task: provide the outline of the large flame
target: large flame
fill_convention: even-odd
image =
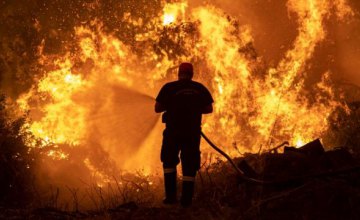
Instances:
[[[306,67],[316,48],[327,37],[324,23],[332,13],[340,20],[353,13],[345,0],[339,0],[330,2],[319,0],[289,0],[287,4],[290,15],[298,20],[298,34],[290,50],[285,53],[282,60],[274,67],[267,67],[256,52],[252,35],[252,26],[240,26],[236,19],[228,16],[221,10],[211,5],[205,5],[189,9],[189,14],[185,14],[188,4],[187,0],[164,4],[163,13],[146,24],[141,20],[132,18],[130,14],[125,14],[123,19],[135,26],[147,26],[148,33],[136,33],[136,42],[132,45],[122,42],[113,33],[104,33],[101,21],[95,20],[88,25],[81,25],[75,28],[75,39],[78,50],[57,56],[48,56],[44,54],[39,61],[48,66],[46,73],[28,93],[22,95],[18,100],[19,105],[24,111],[31,110],[32,121],[27,125],[34,136],[42,141],[42,146],[49,144],[67,144],[74,147],[93,144],[95,134],[99,134],[95,141],[115,160],[119,155],[129,153],[128,160],[141,161],[141,167],[153,163],[143,150],[135,151],[126,149],[139,147],[126,145],[144,146],[143,141],[130,141],[125,143],[110,133],[123,132],[129,138],[137,139],[136,134],[141,127],[133,126],[134,132],[129,127],[132,122],[131,118],[116,124],[115,114],[123,112],[131,112],[140,105],[127,96],[154,96],[160,87],[166,80],[175,79],[176,66],[183,61],[192,61],[196,69],[197,79],[209,87],[215,99],[215,112],[210,116],[205,117],[203,129],[224,146],[230,146],[233,142],[244,151],[257,151],[261,145],[265,149],[286,139],[293,145],[300,145],[314,138],[321,137],[328,127],[328,117],[338,107],[344,107],[341,101],[331,87],[330,72],[324,73],[321,81],[314,84],[309,90],[305,85],[305,79],[309,73]],[[85,158],[84,162],[91,171],[95,169],[90,158]],[[53,149],[49,156],[57,155],[61,158],[66,158],[66,154],[56,154]],[[147,148],[160,148],[160,141],[155,141],[154,145]],[[141,55],[133,50],[137,46],[141,47]],[[150,118],[146,121],[154,126],[155,122]],[[119,91],[124,91],[125,96],[118,95]],[[229,148],[228,153],[237,153]],[[33,145],[38,142],[28,141]]]
[[[183,21],[185,17],[185,11],[187,7],[187,2],[177,2],[179,3],[166,4],[163,10],[163,25],[169,25],[176,22],[177,21]]]

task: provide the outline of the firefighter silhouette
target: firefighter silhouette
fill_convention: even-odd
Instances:
[[[183,175],[182,182],[182,193],[180,202],[182,206],[186,207],[191,205],[194,191],[194,184],[196,173],[200,167],[200,142],[201,122],[202,114],[212,113],[213,109],[212,105],[213,99],[207,88],[201,84],[192,80],[193,74],[193,67],[191,63],[181,63],[178,70],[178,80],[165,84],[161,89],[156,99],[155,110],[156,113],[164,112],[162,116],[166,127],[163,133],[163,139],[161,151],[161,160],[163,164],[164,175],[165,195],[164,204],[173,204],[177,202],[177,194],[176,190],[177,178],[176,167],[181,159],[182,171]]]

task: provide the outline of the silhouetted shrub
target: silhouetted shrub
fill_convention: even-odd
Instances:
[[[25,144],[25,133],[21,131],[24,124],[25,118],[11,119],[8,115],[5,102],[5,96],[1,94],[0,99],[0,181],[0,204],[3,206],[23,206],[29,203],[33,197],[34,193],[33,181],[35,162],[34,152],[29,149]]]
[[[355,157],[360,158],[360,131],[359,133],[360,127],[360,102],[353,102],[348,104],[349,111],[347,113],[344,109],[340,108],[333,112],[329,120],[329,124],[330,126],[323,140],[325,146],[336,147],[346,147]]]

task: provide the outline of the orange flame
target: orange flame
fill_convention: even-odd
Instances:
[[[190,11],[189,19],[197,33],[190,33],[181,27],[179,33],[168,33],[170,24],[184,25],[186,9],[188,5],[186,1],[165,4],[162,16],[145,25],[142,20],[133,20],[130,14],[125,14],[124,19],[137,26],[149,25],[149,32],[136,34],[136,42],[143,46],[142,58],[133,52],[131,46],[126,44],[111,34],[103,32],[101,22],[93,21],[90,26],[79,26],[74,30],[79,49],[78,53],[54,57],[44,55],[39,62],[50,63],[54,70],[47,72],[31,90],[18,99],[19,107],[25,110],[36,109],[29,127],[34,136],[43,140],[43,147],[48,143],[78,145],[88,144],[86,139],[95,128],[91,118],[98,112],[106,109],[108,115],[113,114],[109,107],[112,97],[108,87],[119,85],[129,88],[137,88],[142,92],[153,96],[163,81],[179,62],[193,60],[198,63],[198,76],[212,91],[215,101],[215,112],[210,117],[206,117],[203,129],[225,146],[229,146],[235,141],[243,150],[256,151],[261,144],[269,147],[274,143],[288,139],[292,145],[298,146],[322,135],[328,127],[327,119],[334,109],[343,105],[336,97],[330,85],[330,73],[325,73],[321,82],[314,86],[316,99],[309,99],[310,94],[304,87],[304,77],[307,63],[312,57],[316,48],[326,37],[324,23],[334,11],[340,20],[353,13],[344,0],[337,0],[332,3],[319,0],[288,0],[288,10],[295,14],[299,25],[298,34],[291,48],[275,68],[265,69],[259,73],[258,68],[263,65],[260,57],[251,53],[254,48],[251,26],[239,26],[219,9],[212,6],[201,6]],[[159,42],[165,31],[167,39],[186,52],[177,54],[173,49],[154,51],[152,42]],[[102,146],[107,149],[118,148],[109,140]],[[84,162],[90,170],[97,170],[87,158]],[[96,97],[102,102],[93,104],[87,100]],[[49,156],[57,155],[57,159],[67,156],[53,152]],[[231,153],[237,153],[230,149],[226,149]],[[34,108],[34,98],[37,103]]]
[[[166,4],[163,10],[163,25],[169,25],[176,22],[177,20],[183,21],[185,17],[185,11],[188,5],[187,2],[178,2],[176,3],[172,3]]]

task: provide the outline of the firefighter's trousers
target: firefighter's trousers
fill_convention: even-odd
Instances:
[[[183,206],[187,206],[191,204],[194,188],[194,184],[196,173],[200,167],[200,130],[195,132],[180,132],[176,131],[166,128],[163,133],[163,140],[161,152],[161,161],[163,162],[164,174],[165,189],[166,199],[171,201],[176,198],[176,167],[181,160],[182,167],[183,177],[183,190],[182,195],[181,202]]]

